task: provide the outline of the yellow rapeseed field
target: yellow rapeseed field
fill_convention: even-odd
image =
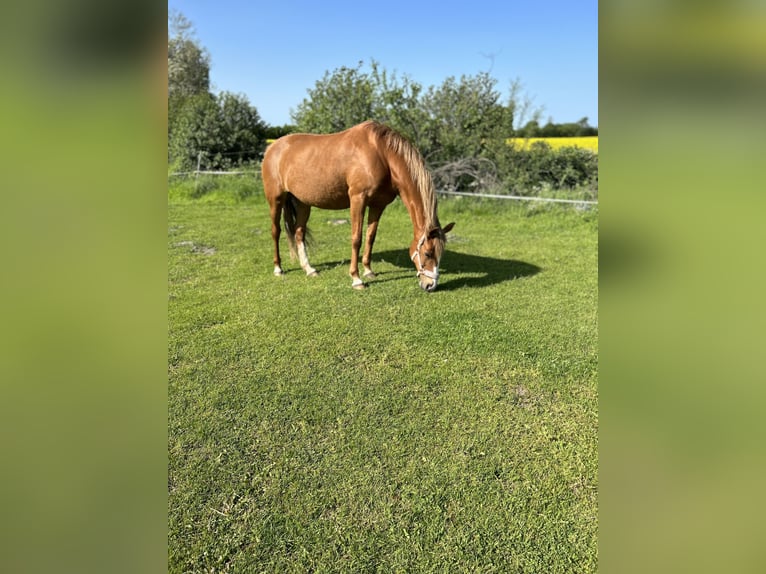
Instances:
[[[545,142],[554,149],[569,146],[579,147],[591,150],[598,154],[598,136],[590,136],[586,137],[572,137],[532,138],[510,138],[506,140],[509,145],[514,145],[527,150],[534,142],[541,141]]]

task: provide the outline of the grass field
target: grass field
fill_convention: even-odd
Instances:
[[[430,295],[420,290],[406,249],[412,233],[408,215],[398,200],[383,215],[372,262],[378,276],[365,291],[352,291],[348,275],[349,225],[340,222],[348,213],[313,210],[314,264],[321,276],[307,279],[296,263],[285,259],[286,276],[273,277],[268,214],[264,199],[233,203],[172,200],[169,205],[169,352],[169,572],[596,572],[597,563],[597,212],[557,206],[533,206],[462,199],[439,200],[441,222],[457,221],[441,265],[442,277],[438,290]]]

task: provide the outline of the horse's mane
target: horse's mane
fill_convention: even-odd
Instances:
[[[426,231],[438,226],[436,194],[431,176],[420,153],[411,142],[388,126],[370,120],[361,124],[384,140],[389,149],[404,160],[410,175],[420,192],[423,205]]]

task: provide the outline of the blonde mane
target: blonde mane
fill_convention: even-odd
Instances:
[[[424,211],[426,231],[438,227],[436,194],[431,176],[419,151],[404,137],[386,125],[370,120],[363,124],[384,140],[389,149],[404,160],[410,175],[420,193]]]

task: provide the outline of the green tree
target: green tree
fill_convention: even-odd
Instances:
[[[292,117],[297,131],[316,133],[331,133],[343,130],[372,118],[388,125],[417,142],[422,124],[422,113],[419,108],[419,97],[422,90],[421,86],[407,77],[399,79],[396,73],[390,73],[372,59],[368,70],[361,60],[355,68],[343,66],[325,74],[315,85],[293,113]]]
[[[266,127],[260,118],[256,108],[250,105],[246,96],[223,92],[217,96],[202,94],[185,100],[185,104],[179,112],[172,138],[169,142],[169,154],[176,169],[190,169],[196,167],[199,159],[201,169],[219,169],[226,168],[258,159],[261,155],[265,146]]]
[[[514,114],[517,109],[517,102],[512,91],[505,103],[496,87],[497,81],[485,72],[472,76],[463,76],[458,80],[450,76],[438,87],[430,87],[422,99],[422,104],[426,117],[426,136],[420,147],[432,170],[437,187],[444,189],[459,189],[494,188],[498,183],[497,155],[504,152],[506,138],[513,133]]]
[[[578,129],[575,135],[579,137],[596,136],[598,135],[598,129],[589,125],[588,117],[582,117],[577,123]]]
[[[177,107],[174,111],[172,125],[169,130],[168,149],[168,160],[173,166],[173,170],[186,170],[196,167],[198,155],[201,151],[215,147],[218,140],[217,121],[217,108],[215,97],[210,94],[200,94],[195,96],[179,99]]]
[[[268,125],[265,127],[264,136],[267,139],[278,139],[278,138],[291,133],[295,133],[297,130],[296,126],[289,124],[284,124],[286,125],[276,126]]]
[[[227,92],[221,92],[217,97],[219,129],[219,153],[222,158],[219,162],[221,166],[226,166],[249,162],[259,158],[265,147],[266,127],[257,110],[244,95]]]
[[[302,101],[291,115],[297,131],[312,133],[331,133],[340,131],[373,117],[374,86],[370,75],[362,70],[363,62],[352,68],[343,66],[331,72],[326,71],[322,79],[316,82],[314,88],[308,90],[309,96]]]
[[[371,64],[371,77],[373,82],[375,98],[373,105],[374,118],[379,121],[388,125],[412,141],[419,148],[425,144],[426,113],[421,104],[422,86],[405,75],[400,79],[395,72],[390,73],[373,60]]]
[[[210,56],[194,37],[193,25],[182,13],[175,11],[171,11],[168,16],[168,127],[170,132],[174,127],[176,118],[187,99],[210,93]]]
[[[265,146],[265,127],[256,108],[252,106],[244,95],[222,92],[216,96],[210,93],[210,56],[194,37],[193,27],[190,21],[179,12],[173,10],[168,17],[169,36],[168,43],[168,161],[177,169],[190,169],[195,167],[200,159],[200,167],[207,169],[220,169],[259,158]]]
[[[484,172],[491,163],[490,150],[513,133],[514,114],[517,109],[515,97],[510,97],[507,103],[502,102],[500,93],[495,89],[496,81],[486,73],[462,77],[458,80],[449,77],[440,87],[431,87],[424,92],[422,86],[407,76],[400,78],[394,73],[390,73],[373,60],[367,69],[361,61],[355,68],[343,67],[325,73],[292,115],[297,131],[328,133],[340,131],[368,119],[373,119],[387,124],[411,140],[431,165],[440,167],[460,160],[459,167],[448,166],[440,173],[453,180],[458,171],[462,179],[481,178],[474,173],[480,164]]]
[[[459,81],[450,76],[438,87],[430,87],[421,100],[426,118],[427,141],[421,150],[431,163],[438,164],[464,158],[473,158],[483,156],[492,140],[499,139],[504,140],[512,130],[512,109],[501,102],[501,95],[496,89],[497,81],[484,71],[474,76],[462,75]]]
[[[525,137],[529,138],[534,137],[539,137],[540,132],[540,128],[538,120],[529,120],[523,127],[516,131],[516,135],[520,137]]]
[[[587,117],[583,117],[578,122],[554,123],[550,118],[546,125],[539,129],[535,135],[541,137],[576,137],[593,136],[598,135],[598,130],[590,126]]]
[[[530,151],[518,150],[505,142],[511,136],[540,136],[544,129],[558,133],[591,130],[585,117],[576,123],[540,125],[541,112],[524,93],[518,80],[512,81],[505,99],[497,88],[497,81],[486,72],[447,78],[440,86],[423,87],[406,76],[399,78],[373,60],[367,68],[362,61],[355,67],[341,67],[325,73],[291,115],[295,125],[290,127],[292,131],[319,133],[337,132],[371,118],[387,124],[409,138],[421,152],[432,171],[437,189],[448,189],[535,192],[545,186],[558,187],[597,186],[597,155],[582,151],[557,152],[543,144]]]

